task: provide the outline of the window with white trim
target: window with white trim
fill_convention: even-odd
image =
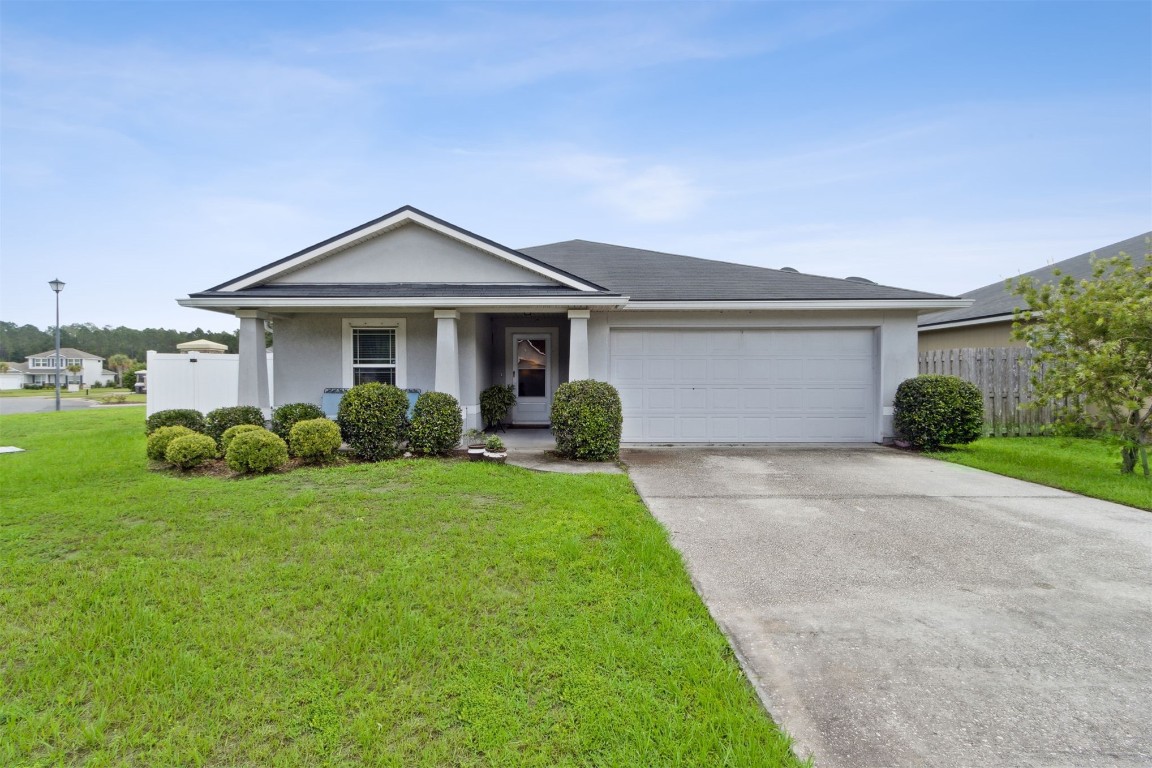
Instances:
[[[371,382],[377,382],[396,385],[397,347],[396,328],[352,328],[352,383],[356,385]]]

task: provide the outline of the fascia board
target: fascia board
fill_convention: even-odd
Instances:
[[[1000,314],[985,317],[961,320],[949,321],[931,324],[922,324],[918,326],[921,331],[932,331],[963,327],[994,324],[1006,322],[1010,322],[1014,320],[1014,314]]]
[[[786,311],[797,310],[885,310],[889,309],[912,310],[935,310],[967,307],[972,303],[969,299],[911,299],[907,300],[790,300],[768,301],[648,301],[630,302],[624,309],[631,311],[669,311],[770,310]]]
[[[266,281],[322,258],[327,254],[344,249],[404,223],[414,222],[429,229],[567,286],[582,291],[594,291],[600,289],[529,260],[498,248],[478,238],[452,228],[411,210],[401,210],[369,227],[353,231],[343,237],[307,250],[287,261],[279,262],[246,276],[220,286],[215,290],[228,291],[241,290]]]
[[[404,308],[453,307],[497,307],[516,306],[599,307],[622,308],[628,303],[626,297],[599,297],[595,296],[563,297],[453,297],[449,296],[433,297],[372,298],[360,297],[332,298],[285,298],[220,297],[176,299],[181,307],[228,310],[244,308],[293,309],[316,309],[331,308],[335,310],[356,307]]]

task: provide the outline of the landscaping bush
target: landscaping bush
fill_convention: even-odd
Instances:
[[[287,445],[280,437],[265,429],[262,428],[239,433],[232,438],[225,456],[228,467],[237,473],[261,473],[277,469],[286,463],[288,459]]]
[[[219,445],[219,451],[221,455],[225,455],[232,441],[237,435],[252,431],[261,430],[265,428],[252,424],[239,424],[225,430],[220,438]]]
[[[164,454],[164,459],[170,464],[184,470],[193,468],[217,456],[217,443],[210,437],[204,434],[195,433],[176,438],[169,443]]]
[[[944,445],[965,444],[980,438],[983,427],[983,396],[976,386],[955,376],[923,375],[903,381],[897,389],[894,402],[894,424],[896,433],[918,448],[932,450]]]
[[[293,403],[281,406],[275,409],[272,414],[272,423],[271,430],[280,437],[291,442],[289,438],[292,428],[296,423],[307,420],[324,419],[325,415],[319,406],[309,403]]]
[[[326,418],[317,418],[297,421],[291,428],[288,443],[291,454],[306,461],[319,462],[330,460],[336,453],[342,442],[339,426]]]
[[[494,385],[482,391],[480,395],[481,418],[486,428],[490,428],[507,419],[510,410],[515,404],[517,399],[513,385]]]
[[[358,457],[372,461],[393,458],[401,453],[399,444],[404,435],[408,402],[406,393],[395,386],[374,382],[354,386],[346,392],[341,400],[338,411],[338,423],[344,440]]]
[[[460,442],[463,426],[463,416],[457,399],[449,394],[437,392],[427,392],[419,395],[414,406],[412,420],[408,430],[408,441],[410,449],[416,453],[428,455],[443,455],[454,449]]]
[[[569,458],[599,461],[613,459],[618,457],[622,425],[622,407],[618,391],[609,383],[592,380],[579,380],[562,384],[557,389],[551,409],[551,420],[558,451],[562,455]]]
[[[205,433],[220,443],[224,432],[231,427],[243,424],[249,424],[264,428],[265,420],[261,409],[254,406],[236,406],[219,408],[209,412],[205,417]]]
[[[156,412],[146,419],[146,433],[151,434],[162,427],[175,426],[182,426],[199,433],[206,433],[204,416],[198,410],[188,409],[170,409]]]
[[[173,426],[162,426],[150,434],[147,439],[146,452],[148,458],[157,461],[165,461],[166,450],[172,441],[178,438],[199,433],[184,426],[175,425]]]

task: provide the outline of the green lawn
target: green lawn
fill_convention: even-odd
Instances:
[[[1039,437],[1035,438],[984,438],[969,445],[930,454],[937,458],[1098,498],[1152,511],[1152,481],[1144,479],[1138,466],[1136,475],[1120,475],[1120,448],[1097,440],[1071,438]]]
[[[60,393],[62,398],[87,398],[95,400],[114,394],[127,396],[129,402],[145,403],[146,395],[136,395],[133,390],[125,388],[82,388],[77,392],[69,392],[63,385]],[[55,398],[55,388],[35,390],[31,389],[0,390],[0,397],[7,398],[38,397],[46,397]]]
[[[0,765],[494,766],[796,766],[785,739],[766,716],[660,528],[640,502],[626,477],[549,475],[489,464],[431,460],[345,465],[249,479],[190,477],[147,471],[141,408],[0,416],[0,443],[28,448],[27,453],[0,455]]]

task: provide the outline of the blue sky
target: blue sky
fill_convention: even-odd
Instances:
[[[1152,4],[1145,2],[655,3],[3,2],[0,146],[0,319],[46,327],[54,321],[50,279],[63,279],[62,323],[234,330],[237,322],[223,315],[179,308],[175,301],[408,203],[513,248],[579,238],[834,276],[861,275],[885,284],[955,294],[1152,229]]]

